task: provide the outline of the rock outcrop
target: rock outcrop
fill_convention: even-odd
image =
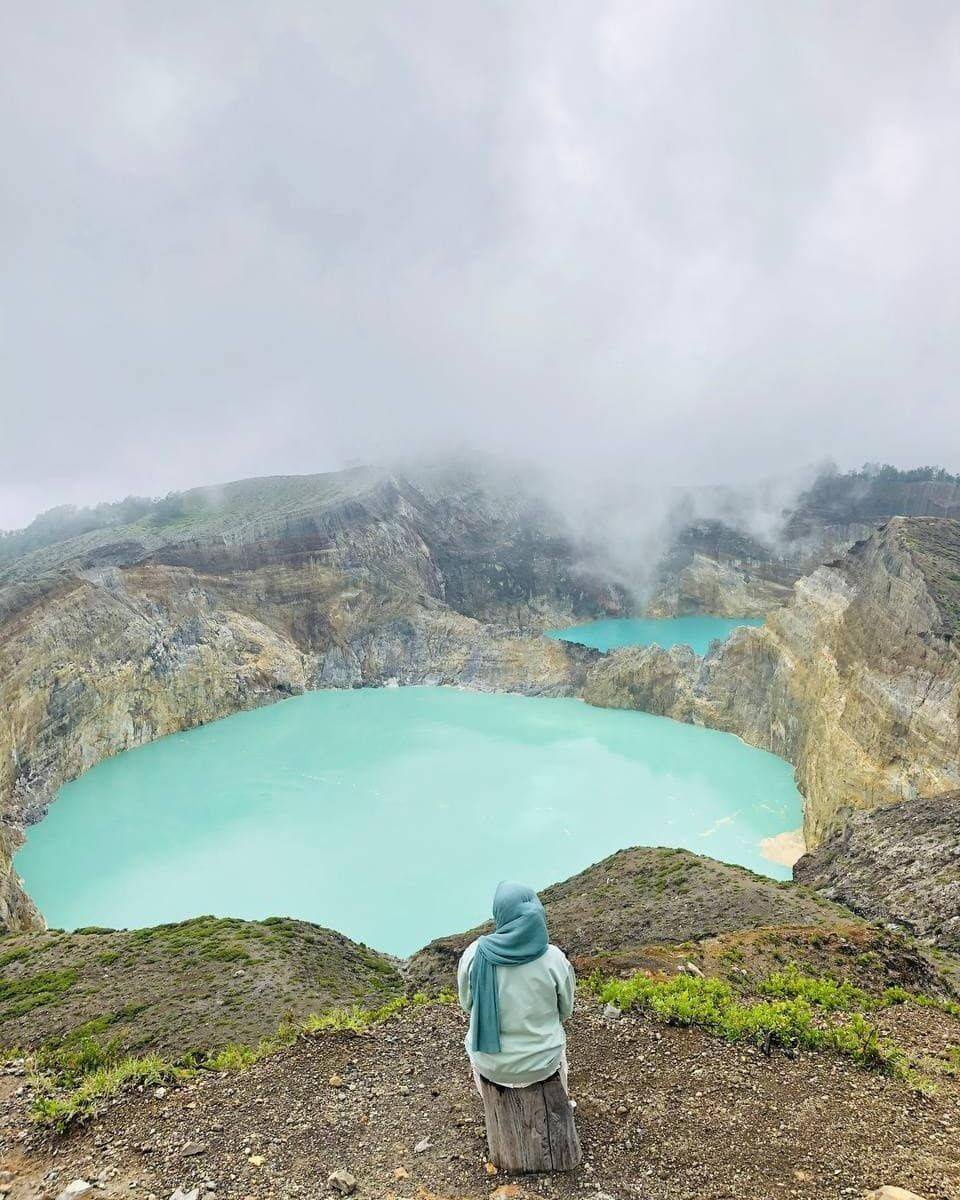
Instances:
[[[795,880],[844,905],[868,919],[895,926],[954,953],[960,953],[960,791],[903,803],[893,806],[854,814],[844,827],[827,838],[812,854],[805,855],[794,867]]]
[[[846,475],[823,475],[778,515],[772,500],[731,489],[706,489],[710,498],[699,497],[699,506],[717,514],[715,518],[694,520],[681,524],[666,550],[649,603],[650,615],[670,616],[701,612],[729,616],[766,615],[789,601],[796,580],[840,556],[894,516],[930,516],[960,518],[960,483],[934,478],[912,480],[879,474],[854,473]],[[758,524],[767,529],[750,532]],[[766,520],[757,520],[763,510]]]
[[[701,659],[687,649],[634,648],[605,656],[590,672],[582,694],[590,703],[618,707],[633,707],[725,730],[793,762],[805,805],[805,836],[813,848],[855,809],[874,807],[958,787],[960,778],[960,520],[932,518],[896,518],[836,562],[798,581],[790,604],[770,615],[763,627],[741,629]]]

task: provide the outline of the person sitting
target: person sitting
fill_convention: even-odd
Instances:
[[[500,882],[493,900],[494,931],[478,938],[464,950],[458,965],[458,986],[460,1006],[471,1015],[465,1045],[479,1092],[481,1077],[502,1087],[521,1088],[546,1080],[559,1071],[562,1085],[567,1090],[566,1036],[562,1025],[572,1014],[575,990],[575,971],[563,952],[549,941],[545,910],[533,889],[513,882]]]

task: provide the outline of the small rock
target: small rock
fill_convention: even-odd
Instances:
[[[167,1094],[167,1088],[162,1086],[158,1086],[155,1090],[153,1094],[155,1099],[163,1099]]]
[[[414,1152],[418,1154],[424,1153],[431,1148],[431,1141],[429,1136],[417,1142],[414,1148]]]
[[[204,1144],[192,1141],[188,1141],[182,1148],[180,1152],[182,1157],[195,1157],[204,1154],[207,1148]]]
[[[266,1161],[265,1156],[257,1154],[258,1155],[251,1155],[248,1159],[249,1164],[255,1167],[262,1167]]]
[[[689,960],[684,963],[686,973],[692,976],[702,978],[703,974],[702,970],[695,964]]]
[[[607,1003],[603,1010],[603,1019],[609,1021],[621,1019],[622,1014],[622,1010],[617,1006],[611,1003]]]
[[[199,1189],[195,1188],[189,1191],[184,1191],[181,1187],[177,1187],[168,1200],[198,1200],[199,1193]]]
[[[79,1178],[74,1180],[58,1194],[57,1200],[78,1200],[78,1198],[84,1196],[92,1190],[93,1185],[85,1180]]]
[[[488,1176],[493,1176],[497,1174],[498,1168],[491,1162],[487,1161],[484,1167],[485,1171]]]
[[[331,1087],[339,1088],[344,1086],[344,1079],[338,1074],[334,1073],[329,1079],[328,1082]]]
[[[393,1173],[394,1177],[398,1180],[406,1179],[409,1177],[409,1173],[403,1165],[396,1167]]]
[[[357,1188],[357,1179],[350,1173],[343,1170],[336,1170],[329,1175],[327,1181],[328,1189],[336,1192],[341,1196],[348,1196],[353,1194]]]
[[[896,1186],[884,1185],[867,1194],[867,1200],[924,1200],[919,1195],[911,1191]]]
[[[515,1184],[504,1184],[496,1188],[490,1195],[490,1200],[516,1200],[516,1198],[522,1197],[524,1194],[519,1186]]]

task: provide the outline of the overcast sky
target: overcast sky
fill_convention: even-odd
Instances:
[[[0,272],[0,526],[15,527],[49,505],[147,494],[256,474],[315,471],[391,453],[473,446],[688,482],[752,479],[833,456],[843,467],[872,459],[960,466],[960,7],[952,0],[730,0],[422,2],[179,0],[2,0]]]

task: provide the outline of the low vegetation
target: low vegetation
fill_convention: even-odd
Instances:
[[[71,1035],[43,1047],[26,1058],[34,1092],[31,1109],[33,1122],[60,1132],[97,1114],[110,1099],[135,1087],[158,1086],[171,1081],[187,1079],[201,1072],[231,1072],[244,1070],[302,1038],[349,1030],[358,1033],[381,1024],[411,1006],[453,1002],[454,996],[445,992],[433,999],[420,992],[411,997],[399,996],[378,1007],[353,1006],[330,1009],[299,1022],[282,1024],[274,1035],[251,1046],[235,1042],[207,1053],[192,1053],[174,1061],[155,1053],[140,1057],[125,1054],[116,1041],[103,1042],[90,1031]]]
[[[0,1022],[26,1015],[34,1010],[54,1003],[75,984],[77,976],[75,969],[74,970],[45,971],[16,978],[0,980]],[[6,961],[14,961],[12,954]]]
[[[960,1075],[960,1046],[949,1046],[944,1056],[918,1055],[880,1031],[869,1015],[905,1004],[934,1009],[960,1020],[960,1003],[892,987],[875,996],[848,981],[806,974],[794,964],[739,989],[724,979],[686,974],[665,978],[638,972],[626,978],[609,978],[596,973],[585,982],[584,991],[624,1012],[634,1011],[671,1025],[694,1027],[731,1042],[750,1042],[770,1054],[775,1048],[792,1055],[804,1050],[838,1054],[862,1067],[881,1071],[922,1091],[934,1090],[936,1075]],[[110,1035],[110,1019],[95,1020],[57,1041],[48,1042],[26,1058],[33,1088],[32,1116],[35,1123],[60,1131],[92,1117],[121,1092],[189,1078],[203,1072],[239,1072],[303,1038],[347,1031],[360,1034],[380,1025],[411,1006],[454,1002],[453,994],[445,991],[433,999],[423,993],[393,997],[380,1006],[350,1005],[330,1008],[301,1020],[283,1022],[273,1035],[252,1043],[234,1042],[203,1053],[195,1051],[173,1059],[159,1054],[131,1055]]]
[[[731,1042],[749,1041],[768,1053],[777,1047],[792,1055],[801,1050],[833,1052],[864,1066],[906,1081],[922,1091],[932,1088],[931,1073],[953,1073],[960,1051],[951,1048],[946,1059],[920,1058],[881,1032],[864,1014],[906,1003],[935,1008],[960,1020],[960,1006],[956,1002],[889,987],[877,998],[847,981],[807,975],[792,964],[740,992],[726,980],[685,975],[664,979],[638,972],[624,979],[610,979],[598,974],[589,979],[586,987],[602,1001],[624,1012],[638,1010],[671,1025],[694,1026]]]

